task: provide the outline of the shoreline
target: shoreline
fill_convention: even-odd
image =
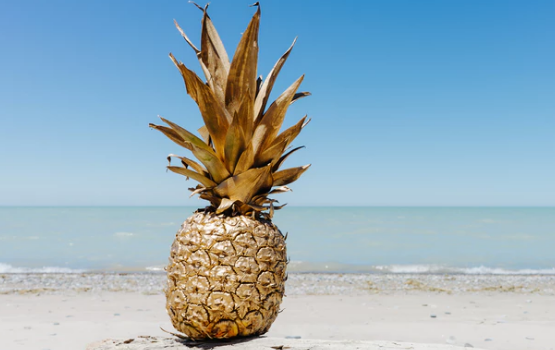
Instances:
[[[555,295],[555,275],[479,275],[457,274],[398,274],[348,273],[296,273],[289,273],[286,288],[286,295],[332,295],[409,294],[417,292],[428,292],[442,294],[510,293],[527,294]],[[69,294],[115,292],[140,293],[150,295],[163,294],[167,275],[163,272],[83,272],[81,273],[8,273],[0,274],[0,294]]]
[[[300,274],[304,273],[325,274],[375,274],[379,275],[388,274],[394,275],[403,274],[442,275],[539,275],[550,275],[555,276],[555,267],[541,266],[500,267],[495,265],[489,266],[482,265],[468,266],[463,266],[440,264],[406,264],[372,265],[349,264],[332,262],[310,262],[293,260],[288,263],[288,272]],[[123,266],[119,265],[107,267],[72,268],[53,265],[51,266],[45,265],[32,267],[28,266],[14,266],[8,263],[0,262],[0,274],[39,274],[46,273],[50,274],[79,273],[137,273],[164,273],[165,265],[137,265]]]

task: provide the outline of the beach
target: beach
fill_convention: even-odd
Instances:
[[[486,349],[521,350],[555,350],[555,276],[547,275],[340,274],[291,273],[286,285],[286,296],[282,304],[282,312],[267,335],[275,338],[348,340],[376,340],[455,345]],[[13,273],[0,275],[0,349],[84,349],[88,344],[107,338],[128,339],[140,336],[171,336],[162,330],[174,331],[165,310],[165,298],[163,292],[166,276],[162,273]]]
[[[555,350],[555,262],[551,247],[555,246],[555,208],[449,208],[391,207],[355,208],[300,207],[276,214],[276,222],[287,238],[289,276],[281,313],[267,335],[276,339],[303,339],[406,342],[474,347],[478,349],[529,350]],[[2,207],[0,214],[0,349],[38,349],[42,350],[85,349],[87,345],[108,338],[127,340],[141,336],[172,337],[159,328],[172,332],[173,328],[166,313],[164,296],[165,276],[163,269],[179,222],[196,208],[188,207]],[[41,230],[37,232],[35,222],[41,222]]]

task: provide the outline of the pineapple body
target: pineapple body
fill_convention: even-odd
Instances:
[[[286,260],[286,249],[284,236],[271,221],[247,216],[227,216],[210,212],[196,212],[183,223],[173,243],[167,269],[168,283],[166,291],[167,309],[174,327],[193,339],[228,338],[239,336],[259,335],[267,332],[277,316],[284,291]]]

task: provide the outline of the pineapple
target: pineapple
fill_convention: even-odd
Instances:
[[[292,49],[295,41],[277,62],[265,80],[257,77],[258,37],[260,6],[256,2],[257,10],[242,37],[231,62],[205,7],[199,7],[203,12],[200,50],[193,44],[176,22],[177,29],[196,53],[206,78],[206,83],[170,53],[170,57],[183,76],[187,92],[197,102],[205,125],[199,130],[200,138],[167,119],[161,118],[167,126],[149,124],[153,128],[160,131],[177,144],[189,150],[199,162],[170,153],[168,169],[198,182],[198,186],[188,189],[209,202],[209,206],[198,210],[182,224],[172,245],[167,272],[167,310],[175,328],[192,339],[218,339],[262,334],[266,333],[277,316],[284,291],[287,260],[285,238],[271,220],[275,210],[282,208],[273,204],[277,202],[268,195],[290,191],[286,185],[295,181],[308,169],[310,165],[280,170],[285,160],[302,147],[290,148],[292,142],[309,121],[306,116],[293,126],[279,133],[288,107],[293,101],[311,94],[297,91],[304,77],[299,78],[266,109],[267,102],[276,78]],[[172,157],[179,159],[182,166],[171,166]]]

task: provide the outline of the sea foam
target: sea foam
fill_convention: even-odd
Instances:
[[[16,267],[9,264],[0,263],[0,273],[80,273],[86,271],[81,269],[74,269],[63,267],[51,267],[47,266],[38,268]]]
[[[322,273],[366,273],[389,274],[453,274],[476,275],[555,275],[555,268],[531,269],[508,269],[496,267],[479,266],[471,267],[459,267],[440,265],[410,264],[404,265],[354,265],[334,263],[315,263],[300,261],[291,261],[288,266],[288,272],[298,272],[303,273],[307,272]]]

